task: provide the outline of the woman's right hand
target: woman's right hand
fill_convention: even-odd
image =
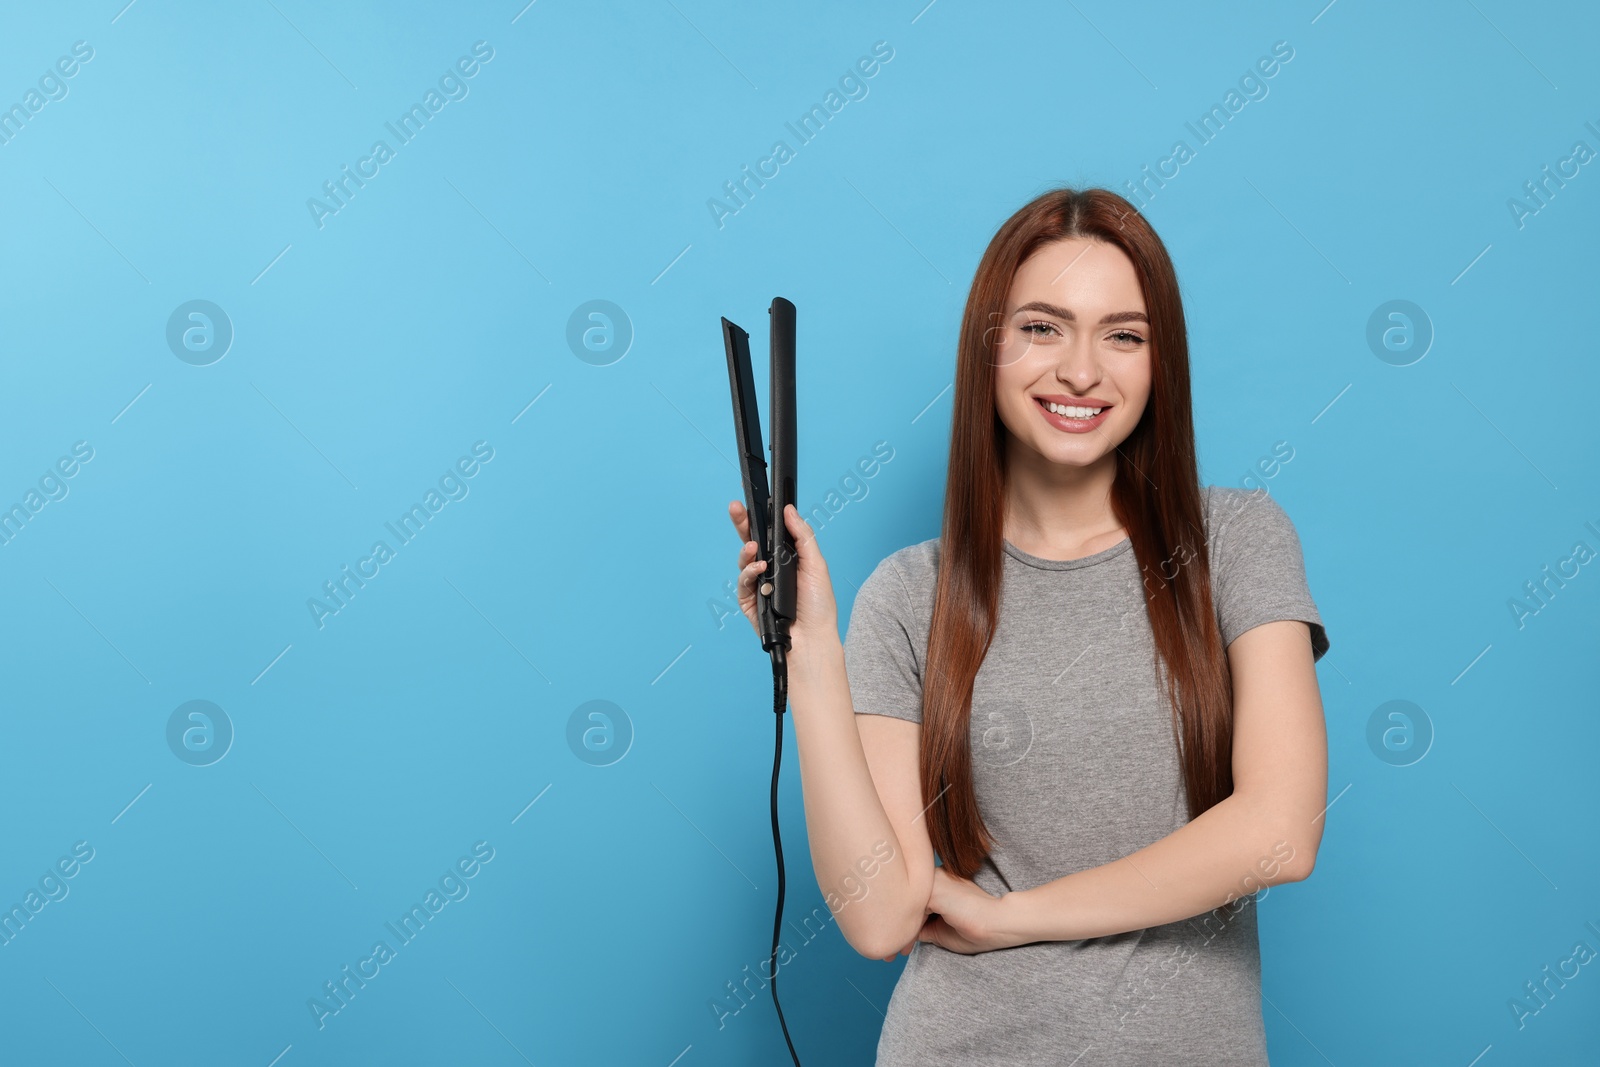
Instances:
[[[836,602],[826,564],[811,529],[792,504],[787,505],[784,514],[787,528],[793,538],[798,556],[796,575],[796,617],[790,625],[791,648],[805,644],[811,634],[838,636]],[[760,633],[756,602],[756,587],[767,569],[766,561],[756,559],[758,545],[750,538],[748,510],[736,499],[729,504],[730,519],[743,542],[738,558],[739,573],[737,595],[740,608],[759,637]]]

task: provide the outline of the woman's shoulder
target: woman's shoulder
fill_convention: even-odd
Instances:
[[[940,538],[935,538],[911,544],[890,553],[879,562],[858,589],[856,603],[869,603],[900,616],[910,610],[904,621],[910,623],[930,609],[936,585]]]
[[[892,552],[881,560],[874,570],[871,577],[892,576],[904,584],[908,593],[925,588],[931,588],[937,578],[940,538],[933,538],[908,545]]]
[[[1264,486],[1253,489],[1229,486],[1203,485],[1202,489],[1208,548],[1213,550],[1229,541],[1265,535],[1279,537],[1295,533],[1292,520]]]
[[[1314,661],[1330,648],[1328,637],[1309,587],[1300,536],[1288,514],[1263,486],[1255,490],[1209,487],[1207,504],[1212,586],[1225,646],[1246,629],[1264,622],[1286,619],[1303,621],[1310,625]]]
[[[908,576],[915,574],[920,575],[928,571],[936,571],[937,567],[941,540],[938,536],[908,545],[896,551],[889,556]]]

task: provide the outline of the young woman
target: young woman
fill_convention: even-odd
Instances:
[[[1254,893],[1311,874],[1326,805],[1326,738],[1314,663],[1330,645],[1305,579],[1300,543],[1290,519],[1266,492],[1198,484],[1185,325],[1174,268],[1161,241],[1127,200],[1101,188],[1040,195],[1003,224],[980,261],[961,324],[942,536],[892,552],[860,586],[842,643],[830,575],[810,528],[792,507],[783,517],[799,546],[799,600],[786,663],[813,869],[848,943],[870,958],[909,957],[891,999],[877,1051],[877,1065],[1266,1065]],[[755,542],[739,553],[741,604],[754,625]],[[729,514],[742,540],[749,537],[746,510],[735,500]]]

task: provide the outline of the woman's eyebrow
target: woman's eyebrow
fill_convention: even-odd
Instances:
[[[1072,322],[1076,322],[1076,316],[1071,310],[1044,301],[1032,301],[1016,308],[1013,314],[1029,311],[1039,311]],[[1144,312],[1138,311],[1122,311],[1107,314],[1100,321],[1101,325],[1129,322],[1145,322],[1148,326],[1148,320]]]

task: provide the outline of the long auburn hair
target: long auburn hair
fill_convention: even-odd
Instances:
[[[1117,449],[1111,508],[1132,542],[1154,640],[1154,669],[1164,680],[1192,818],[1231,794],[1232,685],[1213,605],[1194,439],[1186,331],[1176,274],[1165,247],[1143,216],[1124,198],[1109,190],[1060,188],[1039,195],[1011,216],[992,238],[979,265],[965,305],[958,342],[953,418],[937,580],[924,673],[920,774],[931,842],[947,870],[970,879],[995,844],[978,810],[972,770],[970,720],[974,681],[992,640],[997,620],[1002,580],[1005,431],[995,402],[995,324],[1006,322],[1006,302],[1018,266],[1046,243],[1065,238],[1088,238],[1119,247],[1133,263],[1148,311],[1152,373],[1151,394],[1137,426]]]

